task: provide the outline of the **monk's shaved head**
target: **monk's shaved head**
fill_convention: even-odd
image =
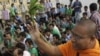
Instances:
[[[96,24],[92,21],[88,19],[86,20],[82,20],[77,23],[76,26],[78,25],[79,26],[86,27],[87,29],[87,34],[92,35],[96,34],[97,28]]]
[[[88,20],[83,20],[79,21],[76,25],[72,30],[72,35],[71,39],[72,43],[74,49],[79,50],[84,50],[92,48],[96,45],[95,44],[96,35],[95,35],[97,30],[96,29],[96,25],[93,21],[86,19]]]

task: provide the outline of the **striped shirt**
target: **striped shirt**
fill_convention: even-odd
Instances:
[[[6,10],[2,10],[2,19],[7,20],[9,20],[9,12]]]
[[[91,15],[90,20],[91,20],[96,23],[97,27],[97,31],[96,35],[98,38],[99,40],[100,38],[100,13],[97,11],[93,11]]]

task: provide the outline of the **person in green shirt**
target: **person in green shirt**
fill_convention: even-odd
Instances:
[[[14,40],[15,38],[15,27],[12,23],[10,30],[11,35]]]
[[[51,32],[53,35],[56,34],[61,38],[61,34],[59,29],[58,28],[55,24],[51,24],[50,23],[49,28],[51,31]]]
[[[3,40],[3,36],[2,29],[0,29],[0,45]]]
[[[68,11],[67,5],[65,5],[65,15],[67,15],[67,9]]]
[[[7,48],[11,48],[12,46],[12,44],[10,32],[6,32],[4,35],[4,46]]]
[[[73,21],[69,20],[68,22],[69,22],[68,28],[71,30],[74,28],[75,24],[71,22]]]
[[[32,56],[38,56],[38,52],[36,48],[36,47],[33,46],[33,41],[30,39],[26,39],[25,43],[27,47],[29,52],[30,52]]]
[[[67,15],[71,16],[72,15],[72,11],[73,11],[71,7],[71,5],[69,5],[67,9]]]
[[[11,5],[10,12],[10,17],[15,16],[16,11],[16,7],[15,9],[13,2]]]

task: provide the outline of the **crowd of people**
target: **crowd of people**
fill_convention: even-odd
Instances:
[[[13,2],[11,5],[10,11],[9,13],[7,9],[5,4],[3,7],[0,20],[0,56],[100,56],[100,48],[99,44],[100,40],[100,29],[99,31],[100,25],[100,13],[97,7],[97,3],[91,3],[89,7],[87,6],[83,6],[82,5],[81,1],[77,0],[74,2],[71,0],[69,5],[64,5],[60,3],[56,3],[56,7],[53,7],[52,2],[49,0],[44,1],[46,2],[40,2],[43,6],[45,11],[36,13],[35,17],[33,22],[33,18],[26,12],[25,7],[22,2],[21,2],[19,7],[21,11],[21,15],[23,16],[19,16],[18,10],[16,8]],[[81,10],[82,7],[83,7],[84,7],[84,11],[83,14]],[[82,18],[80,14],[82,13],[82,14]],[[99,2],[98,3],[99,5]]]

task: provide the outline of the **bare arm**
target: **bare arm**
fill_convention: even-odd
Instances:
[[[51,56],[62,56],[61,52],[60,51],[57,46],[53,46],[49,44],[43,40],[41,38],[41,34],[38,29],[38,27],[34,26],[37,27],[33,29],[35,30],[31,29],[30,33],[32,37],[32,40],[36,40],[35,41],[39,49],[43,50],[45,53]],[[36,24],[35,23],[35,25],[36,25]],[[42,37],[43,37],[43,36],[42,35]],[[34,37],[35,37],[35,38],[34,39]]]
[[[39,49],[43,50],[44,52],[51,56],[62,56],[60,51],[57,46],[53,46],[45,42],[40,38],[38,40],[37,38],[36,44],[38,45]]]

